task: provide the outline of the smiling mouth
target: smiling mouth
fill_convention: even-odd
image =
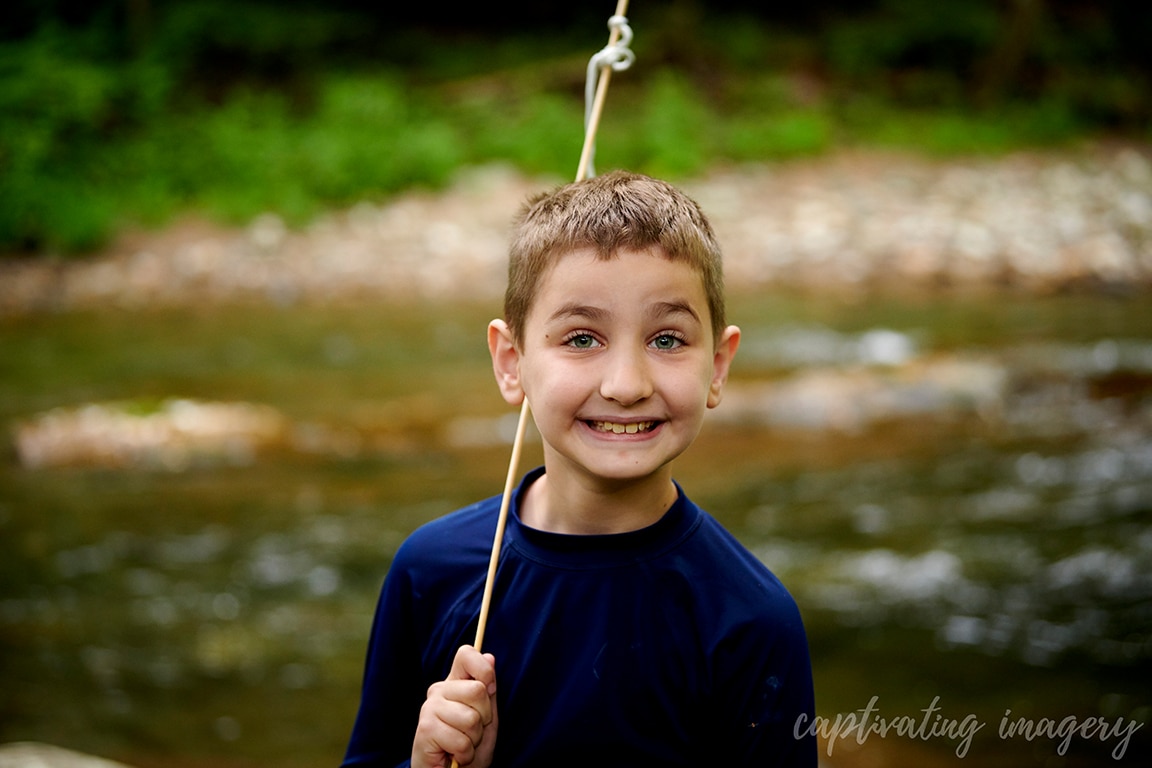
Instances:
[[[624,434],[634,434],[647,432],[654,428],[659,422],[655,421],[649,421],[625,423],[620,423],[604,421],[589,421],[588,423],[594,430],[605,433]]]

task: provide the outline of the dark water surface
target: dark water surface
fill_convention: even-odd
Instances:
[[[514,417],[493,385],[483,335],[493,307],[371,306],[335,308],[250,307],[40,316],[0,321],[0,418],[8,429],[0,472],[0,741],[43,740],[145,766],[328,766],[338,764],[356,706],[362,659],[375,597],[395,547],[416,525],[501,489]],[[746,337],[727,398],[679,466],[677,479],[783,578],[797,597],[809,627],[828,765],[1137,766],[1152,757],[1152,315],[1146,296],[850,301],[738,296],[731,311]],[[97,402],[137,417],[164,410],[173,399],[271,407],[282,421],[273,439],[184,452],[164,449],[31,462],[21,440],[60,416]],[[890,731],[847,731],[847,717],[869,718],[890,721]],[[525,468],[538,460],[538,446],[528,446]]]

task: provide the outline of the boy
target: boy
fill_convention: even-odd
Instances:
[[[512,498],[483,654],[468,645],[474,636],[500,499],[485,500],[421,527],[399,549],[383,588],[368,652],[362,700],[344,766],[380,766],[512,766],[816,766],[816,744],[810,735],[793,735],[800,715],[813,722],[813,689],[806,639],[796,604],[772,574],[713,519],[689,501],[672,478],[670,464],[697,436],[706,409],[717,406],[741,333],[725,323],[719,247],[697,205],[668,184],[636,174],[616,172],[566,186],[531,201],[522,210],[513,239],[504,319],[489,324],[488,341],[499,391],[514,406],[527,397],[543,442],[544,466],[528,473]]]

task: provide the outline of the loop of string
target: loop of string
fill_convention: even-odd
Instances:
[[[617,72],[627,70],[635,60],[635,55],[629,46],[633,38],[633,32],[625,16],[617,14],[609,18],[608,25],[613,38],[617,38],[591,57],[587,68],[585,90],[585,106],[584,125],[586,138],[590,128],[596,91],[602,75],[608,69]],[[595,143],[592,139],[583,175],[589,179],[594,176],[593,160],[595,151]]]

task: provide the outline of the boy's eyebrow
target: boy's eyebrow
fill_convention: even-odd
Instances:
[[[653,304],[649,309],[649,314],[654,318],[662,318],[670,315],[685,314],[689,316],[697,322],[702,322],[698,313],[692,306],[690,302],[681,300],[675,301],[663,301]]]
[[[575,302],[569,302],[557,308],[547,320],[554,321],[577,317],[586,319],[590,321],[604,321],[610,313],[602,308]],[[673,315],[686,315],[697,322],[702,322],[698,313],[692,306],[690,302],[681,300],[655,302],[647,308],[647,314],[654,319],[664,318]]]
[[[575,302],[571,302],[560,306],[548,317],[549,321],[553,321],[575,317],[579,317],[594,321],[599,321],[605,319],[609,313],[606,310],[596,307]]]

